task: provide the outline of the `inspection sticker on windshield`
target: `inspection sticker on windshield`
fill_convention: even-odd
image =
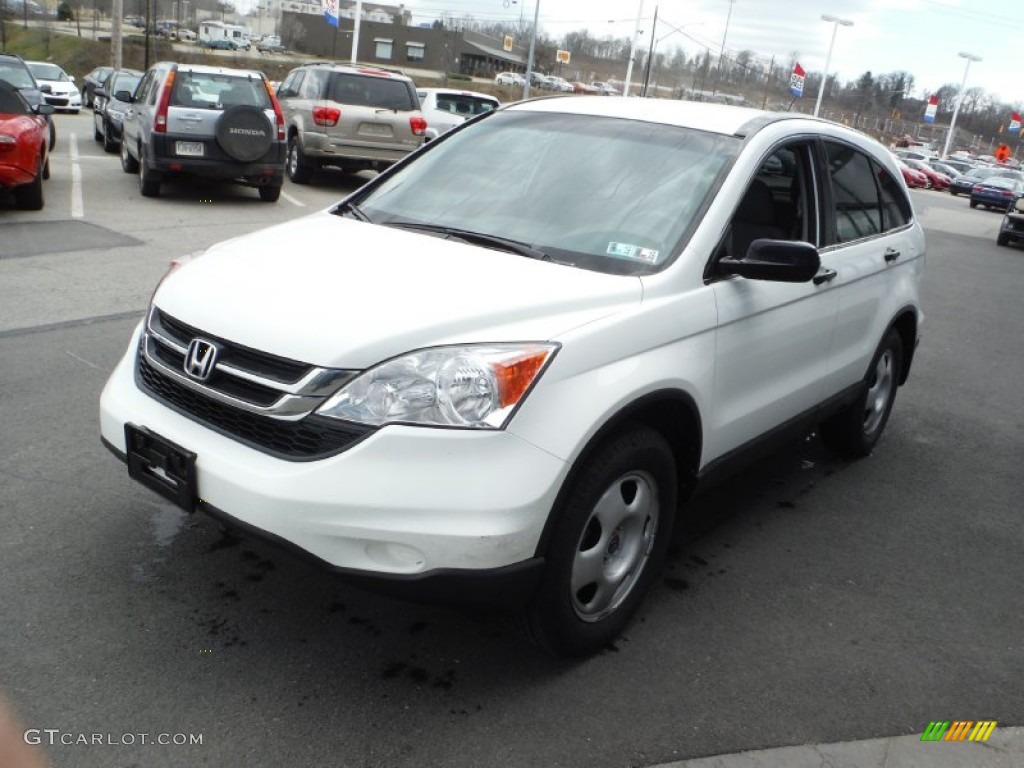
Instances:
[[[609,242],[606,253],[616,257],[636,260],[648,263],[655,263],[658,257],[659,251],[654,249],[644,248],[631,244],[615,242]]]

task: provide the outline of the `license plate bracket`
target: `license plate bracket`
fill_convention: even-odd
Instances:
[[[198,498],[195,466],[197,454],[177,445],[146,428],[129,423],[125,427],[126,452],[129,476],[172,502],[189,513],[194,512]]]
[[[181,141],[176,141],[175,146],[175,154],[179,156],[196,157],[201,157],[205,154],[203,142]]]

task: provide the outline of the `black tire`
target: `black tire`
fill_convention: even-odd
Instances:
[[[958,192],[954,189],[956,188],[951,187],[950,190],[952,196],[958,196]]]
[[[47,116],[49,135],[49,144],[48,151],[52,153],[54,151],[56,144],[56,130],[55,125],[51,117]]]
[[[296,134],[289,137],[286,166],[287,175],[292,182],[299,184],[304,184],[309,182],[313,176],[314,166],[308,161],[301,148]]]
[[[159,173],[149,168],[149,165],[144,154],[139,163],[139,189],[142,196],[152,198],[159,197],[160,193],[161,179]]]
[[[856,458],[870,455],[884,431],[894,403],[902,369],[903,347],[901,338],[895,329],[890,329],[878,347],[864,380],[864,389],[853,404],[831,417],[820,425],[819,432],[824,443],[833,450],[845,456]]]
[[[44,162],[42,176],[43,180],[48,180],[51,174],[50,169],[49,157],[48,154]]]
[[[103,124],[104,129],[102,135],[102,143],[104,151],[108,153],[112,153],[117,152],[119,143],[111,138],[111,126],[105,120]]]
[[[1003,234],[999,234],[996,241],[998,246],[1008,246],[1010,241],[1009,236]]]
[[[233,159],[245,163],[254,162],[269,152],[275,137],[274,128],[270,121],[261,109],[255,106],[237,105],[226,108],[218,119],[215,128],[215,134],[217,142],[224,152]]]
[[[656,430],[633,424],[605,441],[585,462],[553,514],[557,515],[545,554],[545,571],[535,597],[519,617],[518,625],[528,639],[557,656],[570,657],[589,655],[605,648],[621,634],[659,570],[669,543],[677,499],[677,472],[671,447]]]
[[[104,134],[96,127],[94,122],[94,140],[98,143],[104,141]]]
[[[263,185],[258,188],[260,199],[265,202],[272,203],[277,202],[281,195],[282,189],[282,185]]]
[[[44,161],[41,157],[38,162],[36,175],[34,179],[31,183],[15,187],[13,191],[14,196],[17,207],[23,210],[40,210],[44,207],[43,182]]]
[[[978,206],[978,202],[972,200],[969,204],[971,209],[977,208]]]
[[[139,169],[138,161],[130,154],[128,144],[122,137],[120,156],[121,165],[124,172],[130,174],[138,173]]]

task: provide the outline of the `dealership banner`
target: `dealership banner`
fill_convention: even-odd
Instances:
[[[792,71],[790,85],[790,91],[793,96],[798,98],[802,97],[804,87],[806,72],[797,61]]]
[[[322,4],[322,8],[324,16],[328,23],[335,27],[339,27],[339,15],[338,0],[321,0]]]
[[[1011,112],[1011,120],[1008,129],[1009,133],[1019,133],[1021,128],[1021,115],[1015,112]]]
[[[938,103],[938,99],[937,95],[932,95],[929,99],[924,116],[924,121],[929,123],[934,122],[937,111]]]

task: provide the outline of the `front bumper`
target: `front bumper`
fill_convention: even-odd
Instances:
[[[116,367],[101,396],[100,413],[102,440],[116,455],[125,456],[125,423],[138,424],[198,455],[195,464],[199,507],[231,524],[302,550],[350,577],[399,590],[468,589],[452,585],[477,584],[463,596],[468,597],[529,589],[536,584],[542,562],[535,557],[541,533],[568,469],[565,463],[510,433],[391,426],[379,430],[342,453],[318,461],[296,462],[278,458],[244,445],[162,405],[138,389],[133,372],[140,329],[136,330],[127,354]]]

